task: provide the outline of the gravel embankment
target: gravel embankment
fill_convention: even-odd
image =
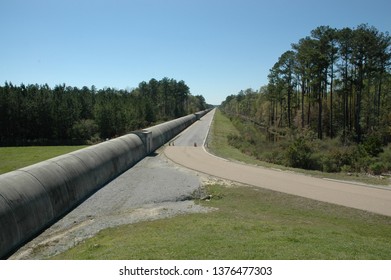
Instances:
[[[162,154],[158,154],[146,158],[98,191],[84,202],[40,235],[13,254],[9,259],[44,259],[64,251],[86,239],[93,236],[101,230],[106,228],[148,220],[152,220],[171,217],[175,215],[197,212],[206,212],[211,210],[195,204],[190,198],[201,188],[201,178],[195,173],[177,166],[171,162]]]

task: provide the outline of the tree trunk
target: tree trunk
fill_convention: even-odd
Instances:
[[[382,83],[382,72],[379,79],[379,82],[377,96],[377,113],[376,117],[377,117],[376,125],[379,126],[380,124],[380,117],[381,111],[380,113],[381,105],[381,99]]]
[[[330,137],[332,138],[334,137],[333,122],[333,84],[334,68],[332,63],[331,68],[331,73],[330,90]]]
[[[318,114],[318,138],[321,139],[323,138],[322,121],[322,96],[321,91],[319,91],[318,106],[319,107]]]
[[[357,143],[361,143],[362,137],[362,130],[360,121],[361,117],[361,103],[363,87],[363,67],[362,62],[359,66],[358,73],[358,89],[356,94],[356,98],[355,117],[355,128],[357,136],[356,141],[357,139]]]
[[[291,92],[292,90],[291,91],[291,86],[289,83],[288,88],[288,127],[291,128]]]
[[[304,105],[305,89],[305,83],[304,79],[303,79],[301,87],[301,125],[303,129],[304,127]]]

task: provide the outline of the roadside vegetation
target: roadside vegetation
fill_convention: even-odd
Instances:
[[[217,108],[208,141],[208,148],[214,154],[221,157],[249,164],[292,171],[306,174],[314,177],[325,178],[340,180],[344,180],[376,185],[390,185],[389,176],[375,176],[370,174],[359,172],[324,172],[317,170],[311,170],[291,167],[283,162],[277,162],[277,159],[283,159],[288,155],[284,153],[289,141],[282,141],[277,144],[269,141],[261,141],[266,137],[258,127],[251,122],[245,121],[241,119],[229,117]],[[257,139],[255,146],[245,141],[237,141],[244,135],[251,135]],[[319,140],[314,140],[319,143]]]
[[[354,29],[347,28],[337,29],[326,26],[319,27],[311,31],[310,35],[291,45],[292,49],[282,54],[271,70],[269,76],[269,84],[256,91],[248,89],[227,97],[220,108],[232,121],[239,133],[228,134],[228,143],[248,155],[265,162],[291,167],[332,173],[382,175],[387,176],[391,171],[391,99],[391,36],[367,25],[360,25]]]
[[[236,131],[228,133],[226,143],[233,147],[254,160],[258,160],[259,164],[267,163],[305,170],[319,171],[323,173],[354,177],[366,177],[373,181],[378,181],[379,183],[388,184],[391,170],[391,143],[383,146],[375,136],[366,138],[366,140],[359,144],[353,142],[348,144],[341,143],[340,138],[334,138],[318,139],[313,131],[306,129],[299,132],[295,131],[287,133],[284,138],[282,138],[277,141],[270,141],[262,128],[250,121],[237,116],[224,115],[224,117],[231,121]],[[252,161],[245,160],[247,163]]]

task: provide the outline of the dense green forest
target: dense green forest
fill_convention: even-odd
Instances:
[[[205,109],[207,105],[202,95],[194,96],[190,94],[189,88],[184,81],[178,81],[164,77],[161,81],[152,78],[149,82],[141,82],[137,88],[130,90],[120,90],[112,88],[97,89],[93,86],[89,88],[85,86],[81,88],[67,86],[63,84],[50,88],[47,84],[41,85],[34,84],[16,86],[6,81],[4,86],[0,86],[0,145],[73,144],[98,142],[102,139],[110,138],[160,122],[166,121]]]
[[[242,130],[242,136],[231,136],[231,143],[246,152],[266,161],[297,167],[334,172],[344,171],[371,172],[377,174],[391,170],[391,149],[388,145],[391,141],[391,38],[388,32],[381,32],[374,27],[360,25],[355,28],[334,29],[328,26],[321,26],[311,31],[310,35],[293,44],[291,49],[283,53],[270,71],[268,84],[255,91],[251,89],[227,97],[220,107],[222,111],[229,115]]]

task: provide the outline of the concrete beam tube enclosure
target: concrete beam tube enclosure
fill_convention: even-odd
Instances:
[[[131,133],[124,136],[41,162],[21,169],[0,175],[0,258],[5,258],[15,250],[70,211],[97,190],[131,167],[147,155],[166,143],[209,111],[209,109],[145,129],[142,133]]]
[[[171,139],[178,134],[187,127],[196,121],[196,116],[197,115],[193,114],[164,123],[154,126],[148,129],[148,131],[152,132],[151,147],[152,150],[155,150]]]

